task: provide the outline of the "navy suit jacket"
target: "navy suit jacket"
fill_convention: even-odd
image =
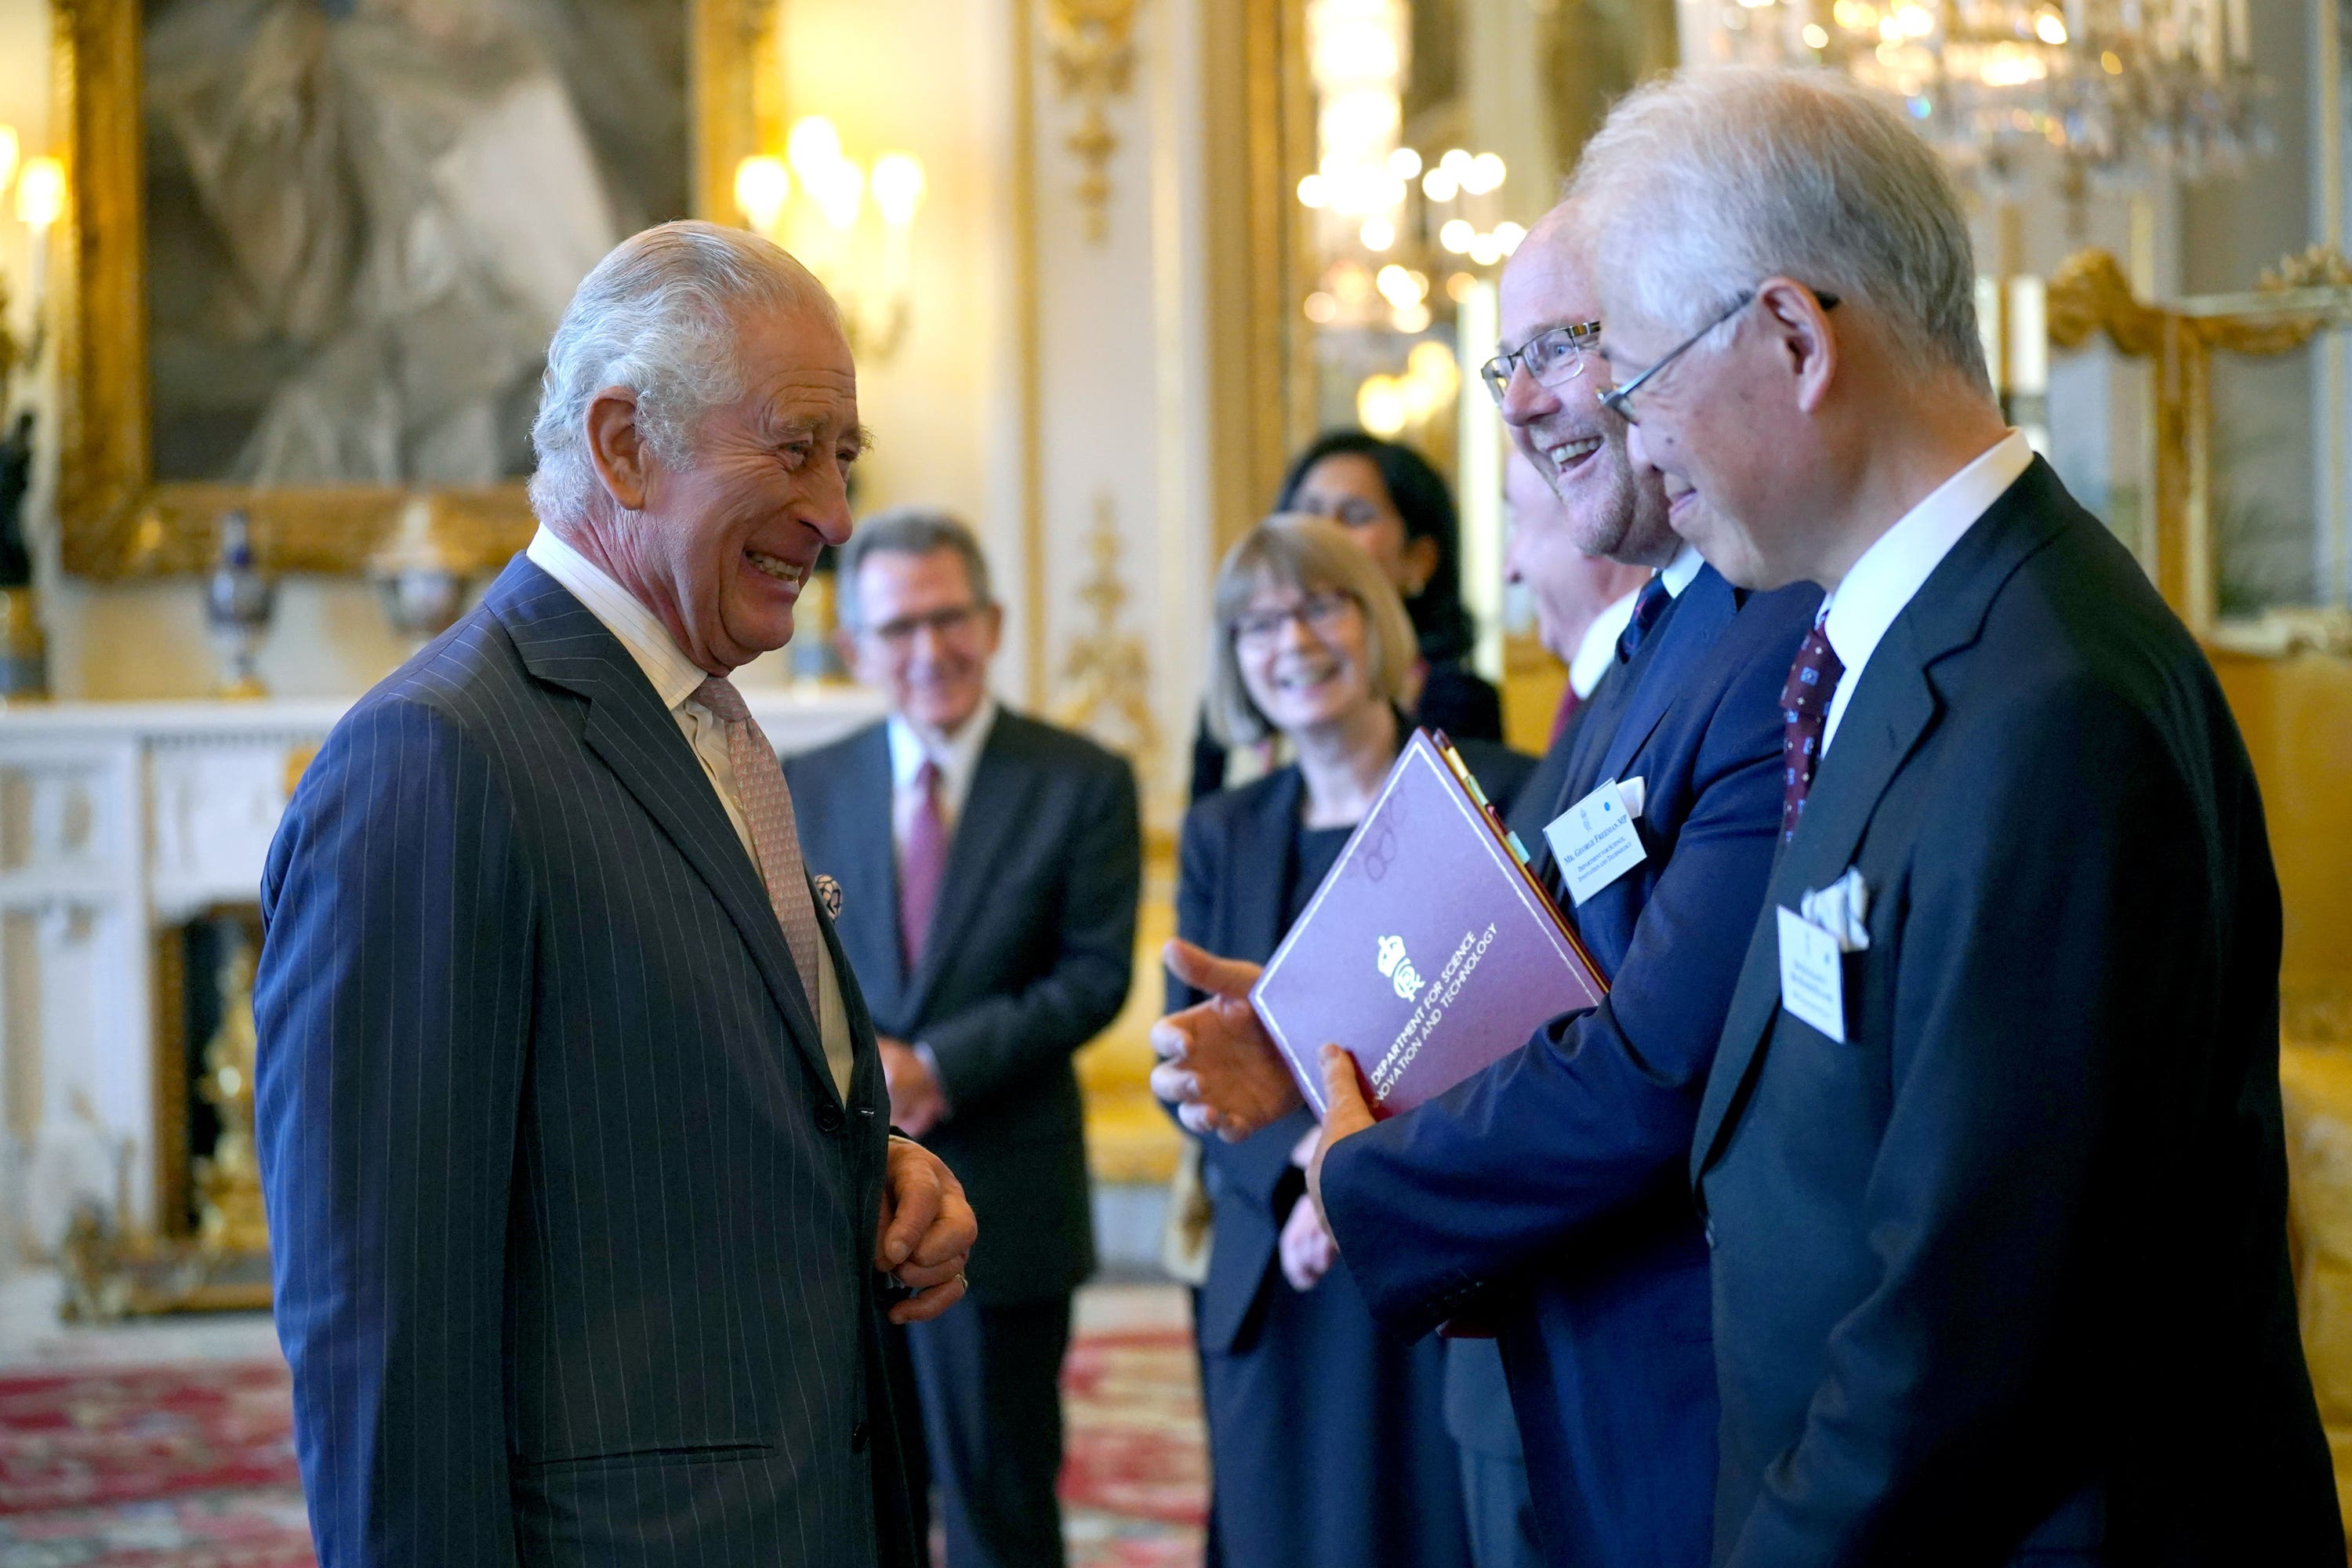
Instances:
[[[850,1009],[856,1066],[845,1101],[827,1071],[816,1023],[759,874],[677,726],[624,647],[565,588],[518,556],[476,610],[359,701],[305,772],[270,850],[260,896],[267,933],[257,975],[257,1129],[272,1243],[277,1323],[294,1375],[297,1447],[321,1568],[532,1564],[911,1563],[901,1442],[882,1376],[874,1245],[887,1136],[881,1066],[847,961],[823,919]]]
[[[1117,1017],[1131,984],[1141,865],[1137,789],[1128,763],[1082,737],[1001,709],[984,746],[955,833],[930,933],[915,973],[908,973],[901,949],[891,816],[894,788],[886,724],[786,761],[809,869],[835,876],[845,890],[838,929],[881,1033],[931,1047],[952,1112],[925,1140],[960,1176],[990,1241],[973,1252],[969,1269],[972,1295],[986,1302],[1030,1301],[1067,1295],[1095,1268],[1081,1100],[1071,1056]]]
[[[1685,1568],[1706,1561],[1716,1459],[1706,1247],[1684,1188],[1692,1129],[1777,837],[1781,787],[1779,691],[1820,598],[1810,587],[1743,597],[1710,568],[1700,572],[1542,770],[1551,795],[1531,788],[1513,819],[1525,843],[1538,844],[1540,825],[1608,778],[1644,780],[1644,861],[1573,911],[1579,932],[1612,983],[1601,1007],[1558,1019],[1518,1051],[1424,1107],[1334,1145],[1326,1159],[1322,1193],[1339,1247],[1375,1311],[1399,1331],[1417,1335],[1476,1303],[1496,1319],[1546,1550],[1558,1561]]]
[[[2130,556],[2038,460],[1956,545],[1890,627],[1862,672],[1756,926],[1695,1142],[1692,1167],[1716,1236],[1717,1348],[1725,1405],[1717,1558],[1748,1568],[1907,1563],[2341,1564],[2345,1552],[2329,1462],[2298,1340],[2284,1226],[2285,1176],[2277,1071],[2280,906],[2255,779],[2211,668]],[[1856,868],[1869,887],[1868,948],[1844,959],[1844,1043],[1780,1010],[1776,910]]]

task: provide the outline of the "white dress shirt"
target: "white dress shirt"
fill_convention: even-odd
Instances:
[[[2023,433],[2013,430],[1945,481],[1866,549],[1823,602],[1822,626],[1843,670],[1825,718],[1822,753],[1825,757],[1869,658],[1891,625],[1956,544],[2030,467],[2034,453]]]
[[[527,546],[526,555],[579,599],[625,647],[671,713],[713,788],[756,871],[760,861],[738,793],[723,723],[692,696],[706,678],[649,608],[569,543],[542,525]],[[818,1012],[824,1051],[837,1089],[846,1099],[854,1058],[845,1001],[828,945],[819,942]]]
[[[1588,699],[1614,661],[1617,641],[1629,622],[1639,588],[1603,607],[1585,631],[1568,665],[1569,682],[1580,701]]]
[[[918,803],[914,792],[916,776],[926,759],[935,763],[940,773],[935,796],[943,826],[951,837],[963,812],[982,755],[999,712],[993,697],[987,694],[960,731],[937,746],[926,742],[904,718],[894,711],[886,722],[896,803],[893,813],[894,840],[902,856],[909,816]]]
[[[1658,575],[1671,596],[1677,599],[1695,579],[1706,563],[1695,546],[1685,542],[1669,563],[1659,571]]]

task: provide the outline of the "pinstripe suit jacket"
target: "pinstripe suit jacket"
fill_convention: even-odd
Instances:
[[[566,589],[518,556],[477,610],[358,703],[307,771],[273,845],[264,879],[257,1120],[274,1253],[277,1324],[295,1376],[297,1445],[321,1567],[459,1568],[468,1564],[911,1563],[898,1432],[877,1367],[878,1309],[870,1262],[887,1139],[885,1091],[870,1022],[828,923],[857,1048],[846,1104],[827,1074],[817,1027],[758,874],[677,727],[625,648]]]

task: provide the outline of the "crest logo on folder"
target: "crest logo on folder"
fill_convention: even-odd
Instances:
[[[1378,940],[1378,967],[1381,973],[1390,979],[1398,996],[1407,1002],[1415,1001],[1423,984],[1423,979],[1408,960],[1404,942],[1399,935],[1386,935]]]

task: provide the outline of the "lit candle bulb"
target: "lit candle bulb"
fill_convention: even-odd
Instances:
[[[910,268],[908,234],[926,192],[926,177],[920,162],[909,153],[891,153],[877,158],[867,185],[884,223],[883,255],[883,283],[887,295],[895,299],[908,287]]]
[[[28,228],[31,249],[28,293],[37,320],[45,303],[49,230],[63,212],[65,195],[64,167],[57,158],[43,156],[26,161],[16,180],[16,216]]]

